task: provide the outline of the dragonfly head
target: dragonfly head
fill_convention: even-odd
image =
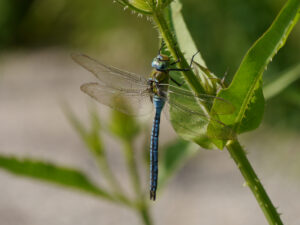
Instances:
[[[154,58],[152,62],[152,67],[159,71],[164,71],[168,69],[170,62],[170,58],[168,56],[161,54],[160,54]]]

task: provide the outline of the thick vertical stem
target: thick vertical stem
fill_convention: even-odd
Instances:
[[[228,142],[226,146],[231,156],[237,165],[245,180],[247,185],[250,188],[254,195],[266,218],[271,225],[283,225],[279,215],[261,183],[247,158],[244,150],[240,144],[237,140],[233,140]]]

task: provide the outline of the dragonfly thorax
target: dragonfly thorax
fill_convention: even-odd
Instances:
[[[166,97],[166,93],[168,89],[168,86],[166,85],[161,85],[166,83],[162,83],[155,79],[151,78],[149,78],[148,81],[149,89],[148,89],[152,94],[153,92],[154,96],[162,97]]]

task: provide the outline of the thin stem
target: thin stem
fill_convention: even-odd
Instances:
[[[98,165],[102,173],[110,185],[113,190],[113,196],[112,198],[114,202],[118,202],[127,206],[135,208],[134,207],[134,203],[127,198],[123,193],[123,191],[119,183],[115,177],[109,166],[107,159],[104,153],[100,154],[102,155],[96,154],[94,154],[96,158]]]
[[[237,140],[232,140],[227,143],[226,147],[236,164],[243,176],[246,182],[247,186],[249,186],[255,197],[264,214],[270,225],[283,225],[279,215],[266,192],[263,186],[257,176],[255,172],[247,158],[245,152],[243,148]]]
[[[119,182],[118,182],[110,168],[105,156],[100,155],[102,156],[95,154],[97,161],[98,165],[100,168],[102,173],[106,179],[109,183],[112,188],[113,188],[115,192],[120,193],[122,193]]]
[[[124,143],[124,148],[125,158],[126,158],[129,171],[129,172],[134,189],[137,194],[137,198],[139,199],[142,195],[142,193],[140,181],[139,177],[138,170],[135,158],[135,154],[134,149],[132,145],[131,141],[125,140]]]
[[[197,94],[201,94],[206,93],[204,88],[201,86],[201,82],[200,81],[195,74],[186,60],[176,41],[176,39],[170,28],[168,25],[163,13],[159,11],[153,14],[153,19],[156,24],[161,35],[172,55],[174,59],[181,59],[178,63],[180,69],[188,69],[190,70],[183,71],[181,72],[185,80],[193,91]],[[203,104],[203,102],[198,101],[199,106],[200,106],[205,114],[209,115],[209,110],[207,105]]]
[[[152,225],[152,222],[151,217],[149,212],[149,208],[145,196],[143,196],[139,177],[138,170],[135,158],[135,154],[132,142],[127,140],[124,140],[124,148],[125,156],[129,170],[129,172],[134,189],[136,193],[136,201],[137,211],[139,214],[142,220],[145,225]]]
[[[150,216],[149,209],[149,208],[146,203],[140,208],[139,212],[143,222],[144,222],[145,225],[151,225],[153,224]]]

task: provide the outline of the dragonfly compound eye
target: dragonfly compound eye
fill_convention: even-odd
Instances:
[[[152,67],[158,70],[166,70],[168,66],[168,61],[161,61],[157,58],[155,58],[152,62]]]

